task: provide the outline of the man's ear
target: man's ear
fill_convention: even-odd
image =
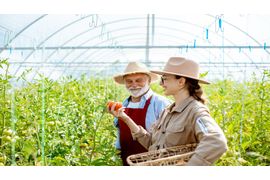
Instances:
[[[151,76],[150,75],[146,75],[148,79],[149,84],[150,86],[151,80]]]

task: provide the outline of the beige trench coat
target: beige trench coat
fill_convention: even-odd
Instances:
[[[150,132],[148,132],[140,126],[140,130],[137,132],[132,134],[133,138],[141,143],[145,147],[150,151],[173,146],[182,145],[193,143],[198,143],[195,153],[191,158],[187,164],[188,165],[210,165],[214,163],[227,149],[227,142],[223,132],[217,124],[209,114],[208,108],[204,105],[191,96],[178,106],[174,108],[175,104],[174,103],[165,109],[162,113],[159,119],[152,127]]]

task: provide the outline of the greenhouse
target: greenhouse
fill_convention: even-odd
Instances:
[[[213,165],[220,166],[263,166],[270,165],[270,94],[270,15],[242,14],[238,15],[222,14],[196,14],[166,15],[150,14],[128,15],[76,14],[63,15],[41,14],[0,14],[0,165],[7,166],[17,165],[22,166],[121,166],[122,162],[115,144],[118,132],[114,124],[114,118],[107,110],[107,102],[111,100],[123,102],[129,95],[124,87],[114,82],[113,77],[118,74],[123,73],[128,63],[135,61],[145,64],[149,70],[162,70],[170,57],[182,57],[196,61],[200,66],[200,76],[210,81],[210,85],[203,85],[204,91],[208,101],[207,105],[213,118],[221,128],[226,136],[228,149]],[[164,91],[157,81],[150,86],[153,91],[164,96]]]

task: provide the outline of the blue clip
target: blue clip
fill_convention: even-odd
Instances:
[[[266,50],[266,41],[264,44],[264,50]]]
[[[222,21],[220,17],[219,19],[219,27],[221,30],[222,26]]]
[[[206,39],[208,39],[208,29],[206,29]]]
[[[196,40],[194,40],[194,46],[192,47],[196,48]]]

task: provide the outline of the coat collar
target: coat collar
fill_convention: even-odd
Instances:
[[[190,96],[187,98],[180,104],[176,107],[174,109],[175,103],[175,102],[171,104],[171,105],[166,108],[166,111],[169,113],[177,112],[181,113],[193,100],[195,100],[193,96]]]

